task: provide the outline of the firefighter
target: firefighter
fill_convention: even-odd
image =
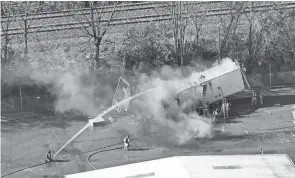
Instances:
[[[252,93],[251,104],[253,107],[254,103],[254,93]]]
[[[218,116],[218,108],[215,108],[217,109],[213,111],[213,123],[217,122],[216,121],[216,117]]]
[[[209,102],[207,101],[204,105],[204,116],[207,116],[208,115],[209,107]]]
[[[127,151],[128,151],[130,144],[129,135],[128,135],[124,138],[123,142],[124,140],[124,150]]]
[[[45,163],[50,162],[54,161],[53,160],[51,155],[51,151],[49,150],[46,154],[46,158]]]
[[[263,93],[261,91],[259,96],[260,102],[261,106],[263,103]]]
[[[256,95],[257,94],[253,93],[252,100],[252,105],[256,105],[257,104],[257,100]]]
[[[206,83],[204,86],[203,84],[202,97],[203,98],[205,98],[206,97],[207,85]]]

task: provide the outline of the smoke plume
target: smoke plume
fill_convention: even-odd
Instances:
[[[10,70],[2,69],[2,78],[1,76],[2,85],[14,86],[18,84],[25,86],[44,86],[47,90],[54,98],[54,106],[55,112],[61,112],[74,111],[87,116],[94,117],[100,113],[99,109],[101,105],[109,106],[112,98],[117,81],[117,76],[110,75],[106,75],[103,73],[91,73],[82,68],[75,67],[70,70],[54,70],[46,68],[35,67],[31,65],[18,65],[11,66]],[[23,90],[23,97],[28,94]]]
[[[200,81],[197,80],[203,75],[208,79],[214,78],[237,67],[231,59],[227,58],[220,62],[212,65],[215,67],[203,72],[197,71],[192,68],[185,68],[185,70],[189,70],[190,75],[185,75],[182,69],[173,69],[168,66],[163,67],[159,72],[154,72],[149,76],[143,75],[140,79],[138,87],[141,92],[151,88],[153,88],[151,92],[149,92],[144,96],[137,99],[133,102],[133,106],[140,108],[136,113],[141,120],[150,120],[150,128],[151,132],[163,132],[165,129],[166,137],[175,144],[183,144],[195,137],[201,138],[206,137],[213,137],[213,127],[210,119],[199,115],[195,110],[189,110],[189,112],[185,109],[191,106],[195,103],[202,100],[201,98],[197,98],[198,95],[191,95],[185,102],[178,104],[176,97],[177,94],[187,88],[197,85]],[[143,130],[139,129],[137,134]],[[201,92],[201,89],[198,89],[197,92]]]
[[[136,108],[142,108],[137,113],[141,119],[143,118],[150,121],[151,128],[151,132],[160,132],[164,130],[166,134],[167,139],[174,144],[184,144],[188,141],[195,137],[210,137],[212,134],[212,125],[209,119],[200,116],[194,111],[187,113],[183,110],[186,106],[192,104],[192,100],[189,100],[179,105],[175,99],[176,95],[188,86],[189,84],[185,82],[186,80],[181,71],[178,69],[175,70],[168,66],[164,66],[159,73],[155,72],[150,76],[142,76],[138,86],[140,91],[144,91],[150,88],[153,88],[152,91],[147,93],[146,95],[135,100],[133,104]],[[140,132],[141,130],[137,131]]]
[[[195,137],[211,137],[213,128],[210,119],[199,116],[197,112],[193,110],[189,112],[184,111],[186,107],[201,99],[194,95],[189,99],[179,105],[175,99],[176,95],[183,90],[196,84],[196,80],[202,75],[206,74],[206,78],[214,78],[225,71],[229,71],[236,66],[230,59],[224,59],[220,65],[215,64],[214,71],[202,73],[191,66],[190,68],[174,69],[168,66],[164,66],[159,72],[154,71],[150,76],[145,75],[139,76],[137,88],[139,92],[143,92],[153,87],[152,91],[132,101],[132,108],[137,114],[137,118],[139,122],[148,121],[150,132],[163,132],[168,140],[175,144],[183,144]],[[89,116],[94,117],[100,113],[98,109],[101,105],[109,106],[118,80],[118,76],[110,76],[99,74],[94,74],[87,72],[83,69],[75,68],[70,71],[52,71],[38,68],[17,66],[12,69],[14,75],[6,75],[2,76],[2,82],[10,85],[19,83],[21,84],[31,82],[38,85],[46,86],[50,86],[49,90],[52,95],[56,96],[55,105],[56,112],[64,112],[72,110],[78,111]],[[132,129],[139,135],[142,130],[138,129]],[[124,127],[123,123],[117,127]]]

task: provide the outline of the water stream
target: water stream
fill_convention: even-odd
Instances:
[[[129,101],[135,98],[145,94],[153,90],[155,88],[150,88],[152,89],[149,89],[143,92],[137,94],[131,97],[125,99],[112,106],[103,112],[93,119],[95,122],[96,118],[97,120],[111,111],[116,108],[116,107],[121,105],[128,101]],[[61,151],[71,142],[77,137],[85,130],[90,126],[90,123],[87,124],[76,134],[57,151],[53,157],[54,157]]]

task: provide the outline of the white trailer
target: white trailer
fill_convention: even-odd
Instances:
[[[242,91],[245,89],[243,78],[243,74],[239,65],[236,62],[232,67],[228,68],[225,66],[217,66],[200,73],[198,76],[191,76],[196,78],[191,78],[189,82],[194,85],[188,87],[177,95],[177,98],[180,104],[181,104],[189,100],[195,100],[207,102],[212,103],[226,97]],[[221,64],[224,65],[226,64]]]

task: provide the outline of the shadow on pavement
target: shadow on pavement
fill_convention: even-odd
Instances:
[[[69,162],[71,160],[64,160],[58,159],[54,159],[50,162]]]
[[[152,149],[154,148],[132,148],[128,149],[128,151],[147,151]]]
[[[2,110],[1,113],[1,117],[6,121],[1,123],[4,126],[8,126],[8,128],[6,129],[2,127],[1,130],[4,131],[8,131],[6,132],[12,131],[11,127],[15,128],[16,129],[27,129],[35,127],[44,128],[53,127],[57,128],[61,128],[63,129],[69,126],[73,122],[86,122],[88,121],[88,117],[78,113],[54,113],[53,111],[49,110],[40,112],[36,111],[26,111],[18,109],[13,111],[7,112]]]
[[[231,106],[231,111],[230,115],[235,114],[238,116],[248,115],[255,112],[257,109],[262,108],[273,107],[277,107],[278,106],[274,106],[278,104],[282,106],[285,105],[295,104],[295,94],[293,95],[273,96],[265,96],[264,99],[264,103],[261,105],[252,106],[251,103],[251,97],[238,99],[233,99],[229,101],[232,105]]]

